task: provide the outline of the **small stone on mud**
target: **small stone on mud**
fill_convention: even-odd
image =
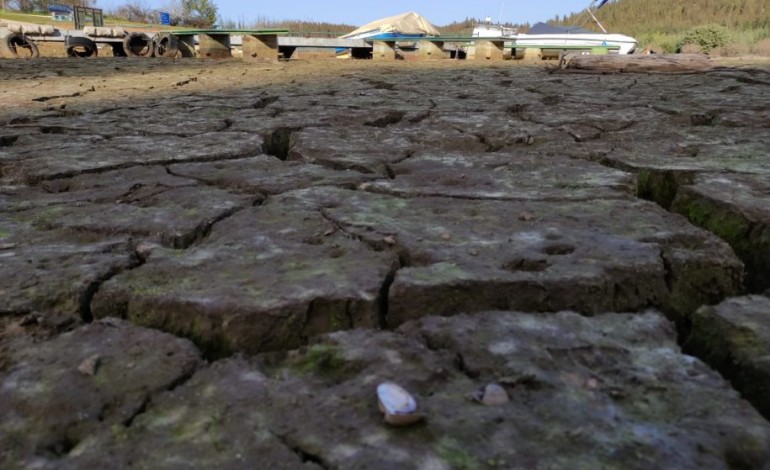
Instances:
[[[445,241],[447,241],[451,239],[451,235],[448,233],[444,233],[441,235],[441,239]]]
[[[519,220],[524,221],[529,221],[533,219],[535,217],[529,212],[524,211],[519,214]]]
[[[143,259],[147,259],[155,248],[158,246],[154,244],[147,242],[140,242],[136,247],[135,251],[137,256]]]
[[[390,245],[394,245],[396,244],[396,240],[395,236],[386,236],[382,238],[384,242]]]
[[[487,406],[495,406],[504,404],[510,401],[510,399],[507,393],[503,387],[495,383],[491,383],[480,388],[471,394],[470,398],[475,401]]]
[[[93,355],[82,361],[78,367],[78,371],[84,375],[90,376],[94,376],[96,373],[100,363],[100,357],[97,355]]]

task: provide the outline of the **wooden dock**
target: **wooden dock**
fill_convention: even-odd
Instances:
[[[413,36],[380,38],[376,37],[359,39],[302,37],[290,36],[288,30],[278,29],[209,29],[163,30],[152,32],[126,32],[123,28],[87,27],[82,30],[19,28],[0,25],[0,42],[13,36],[18,40],[37,42],[62,42],[70,57],[94,57],[97,53],[97,43],[111,46],[115,56],[164,57],[201,57],[222,59],[232,57],[233,48],[241,47],[244,60],[269,61],[292,58],[296,50],[304,48],[319,49],[349,50],[353,58],[370,58],[380,61],[396,60],[404,47],[415,50],[411,57],[420,60],[432,60],[450,58],[462,58],[480,60],[503,60],[506,50],[525,49],[539,53],[542,48],[563,51],[575,49],[570,46],[539,46],[535,45],[519,46],[509,37],[497,37],[487,38],[456,36],[427,37]],[[593,48],[582,51],[589,54],[606,54],[612,47]]]

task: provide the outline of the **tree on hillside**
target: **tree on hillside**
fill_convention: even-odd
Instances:
[[[218,10],[215,4],[210,0],[182,0],[182,3],[185,15],[184,24],[192,25],[202,27],[209,27],[215,24],[217,17]]]
[[[130,0],[124,5],[118,7],[110,13],[113,16],[124,19],[128,21],[142,23],[155,23],[158,21],[159,15],[158,11],[153,9],[148,6],[141,0]]]

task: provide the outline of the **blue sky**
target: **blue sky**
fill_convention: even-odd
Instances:
[[[502,7],[502,20],[520,23],[528,21],[532,23],[553,18],[557,14],[562,15],[581,10],[587,6],[590,0],[510,0],[506,1],[496,0],[452,1],[442,0],[385,0],[345,0],[332,2],[313,0],[277,0],[256,2],[244,0],[218,0],[216,3],[222,16],[236,20],[241,17],[247,20],[260,16],[275,19],[293,19],[348,23],[359,26],[379,18],[390,16],[409,11],[414,11],[424,16],[434,24],[440,25],[470,17],[482,18],[489,16],[498,21]]]
[[[584,9],[591,0],[475,0],[471,1],[423,0],[389,0],[383,1],[373,0],[340,0],[330,1],[308,0],[276,0],[260,1],[238,0],[214,0],[222,17],[236,21],[241,19],[247,24],[259,17],[278,20],[286,19],[310,20],[327,22],[352,24],[358,26],[380,18],[414,10],[436,25],[441,25],[469,17],[477,18],[492,17],[494,21],[502,20],[516,23],[545,21],[557,15],[564,15]],[[99,0],[100,7],[110,9],[126,2],[119,0]],[[165,1],[142,0],[144,4],[152,8],[161,8]]]

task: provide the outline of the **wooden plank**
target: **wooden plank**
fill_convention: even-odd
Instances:
[[[555,71],[582,73],[689,73],[706,71],[714,68],[714,64],[707,55],[699,54],[664,54],[642,55],[581,55],[573,53],[561,55],[559,66]]]
[[[199,34],[214,35],[268,35],[287,34],[289,30],[281,29],[270,29],[250,30],[228,29],[230,30],[208,29],[194,29],[190,30],[171,30],[159,31],[162,33],[170,33],[180,35],[195,35]]]

